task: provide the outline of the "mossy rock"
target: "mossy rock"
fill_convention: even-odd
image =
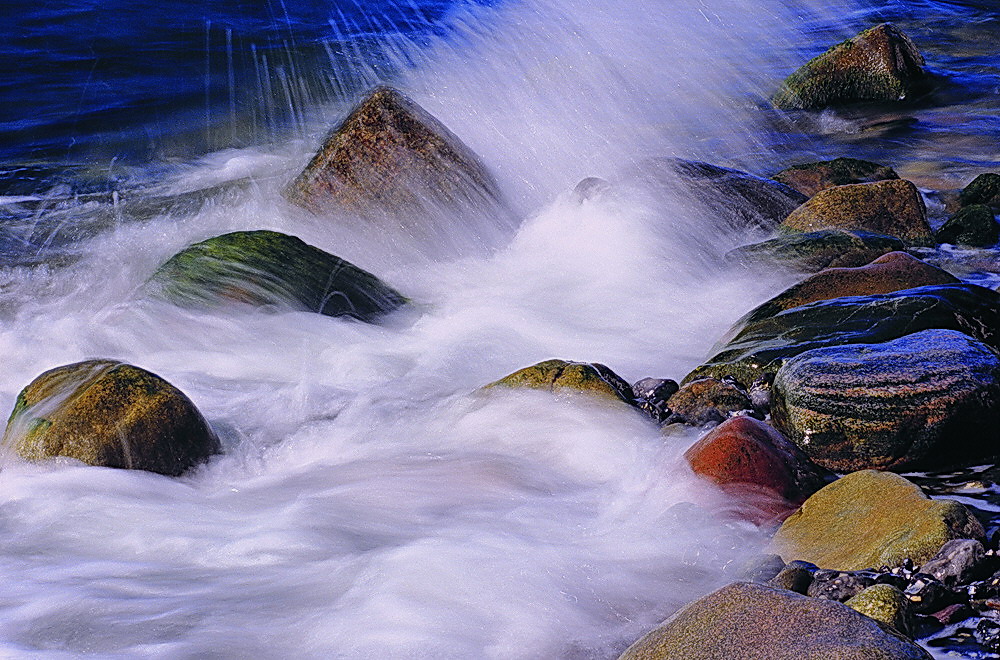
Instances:
[[[920,92],[927,78],[923,70],[924,59],[908,36],[891,24],[885,23],[865,30],[854,37],[832,47],[798,69],[786,79],[772,99],[775,106],[782,109],[816,109],[860,102],[897,102]]]
[[[885,624],[903,635],[912,638],[913,634],[913,616],[908,598],[897,587],[887,584],[876,584],[867,588],[860,593],[846,601],[845,605],[861,613]]]
[[[894,473],[870,470],[851,473],[829,484],[808,498],[797,511],[787,518],[773,538],[769,549],[787,561],[804,560],[826,569],[847,571],[900,566],[907,558],[919,565],[934,556],[945,542],[958,538],[984,539],[984,530],[980,522],[961,504],[952,500],[930,500],[917,485]]]
[[[723,344],[715,348],[711,357],[685,377],[684,382],[706,377],[722,378],[731,377],[742,383],[752,383],[766,373],[776,373],[786,361],[808,350],[848,344],[877,344],[927,329],[949,329],[966,333],[995,349],[1000,349],[1000,293],[968,283],[921,287],[871,296],[850,296],[818,301],[788,309],[744,325],[740,322],[726,334]]]
[[[495,204],[502,198],[495,181],[474,153],[455,135],[419,105],[397,90],[381,86],[373,91],[328,137],[304,170],[284,192],[288,200],[315,212],[333,208],[345,209],[364,215],[385,213],[400,214],[440,206]]]
[[[863,231],[850,231],[839,229],[824,229],[815,232],[785,234],[769,240],[737,248],[727,253],[727,260],[748,265],[773,264],[787,269],[805,272],[813,272],[832,267],[855,267],[864,265],[885,254],[905,249],[903,242],[895,237]]]
[[[994,173],[985,173],[978,176],[959,193],[959,205],[966,206],[985,203],[995,209],[1000,207],[1000,174]]]
[[[795,210],[782,222],[780,229],[793,232],[809,232],[830,228],[865,231],[897,237],[909,245],[933,245],[934,238],[927,220],[925,205],[915,185],[907,180],[897,179],[871,183],[853,184],[833,187],[821,191]]]
[[[866,616],[839,602],[809,597],[789,591],[755,583],[738,582],[726,586],[684,607],[626,650],[618,660],[802,660],[931,660],[926,651],[879,621]]]
[[[996,221],[992,207],[985,204],[973,204],[963,207],[950,217],[935,234],[935,240],[940,243],[946,243],[964,246],[977,247],[990,247],[996,244],[1000,238],[1000,224]]]
[[[22,458],[34,461],[59,456],[72,458],[91,465],[117,468],[147,470],[167,475],[177,475],[220,451],[217,438],[193,403],[180,391],[158,376],[135,366],[110,360],[90,360],[53,369],[42,374],[20,392],[6,428],[2,443]]]
[[[487,389],[502,387],[535,389],[549,391],[573,391],[596,395],[605,399],[633,404],[632,387],[605,365],[594,363],[571,362],[557,359],[551,359],[519,370],[483,387]]]
[[[810,198],[822,190],[835,186],[898,179],[897,173],[891,168],[869,161],[843,157],[832,160],[799,164],[785,169],[773,176],[773,179],[788,186]]]
[[[404,304],[407,299],[375,276],[342,259],[307,244],[295,237],[277,232],[260,230],[235,232],[215,237],[188,247],[159,267],[146,285],[154,295],[186,307],[213,307],[229,303],[269,306],[315,312],[331,316],[349,316],[365,321],[372,321]]]

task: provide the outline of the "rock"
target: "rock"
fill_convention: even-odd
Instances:
[[[877,584],[867,588],[855,596],[846,601],[846,605],[859,612],[889,626],[898,632],[908,637],[912,636],[913,628],[913,617],[908,599],[899,589],[887,584]]]
[[[372,321],[404,304],[406,298],[371,274],[346,261],[307,244],[295,237],[271,231],[240,231],[218,236],[190,246],[174,256],[156,270],[147,285],[153,294],[182,306],[195,307],[212,307],[227,303],[241,303],[259,306],[273,306],[316,312],[331,316],[347,315],[364,321]]]
[[[334,207],[365,215],[388,213],[399,214],[439,207],[472,206],[497,203],[501,196],[494,180],[472,151],[442,124],[413,101],[398,91],[387,87],[380,87],[356,108],[328,137],[308,165],[284,192],[288,200],[315,212]]]
[[[817,567],[809,562],[799,561],[791,561],[782,570],[769,581],[770,586],[776,587],[780,589],[784,589],[805,595],[807,595],[815,574],[817,573]]]
[[[1000,651],[1000,624],[989,619],[983,618],[977,623],[975,631],[975,637],[987,650]]]
[[[832,160],[795,165],[781,171],[772,178],[787,185],[810,198],[820,191],[831,187],[850,184],[865,183],[899,178],[895,171],[891,168],[868,161],[842,157]]]
[[[782,311],[813,302],[847,296],[863,296],[887,293],[929,285],[957,284],[959,280],[947,272],[900,251],[896,251],[881,256],[865,266],[849,268],[827,268],[807,278],[754,309],[738,321],[735,327],[740,329],[747,324],[772,316]]]
[[[544,361],[517,371],[484,387],[484,389],[500,387],[539,389],[549,391],[577,391],[596,395],[606,399],[632,404],[632,387],[606,366],[595,363],[570,362],[557,359]]]
[[[727,261],[749,265],[760,264],[774,264],[788,269],[806,272],[815,272],[825,268],[862,266],[887,253],[904,249],[904,243],[895,237],[867,232],[826,229],[799,234],[786,234],[763,242],[742,246],[727,253]]]
[[[964,332],[996,349],[1000,349],[1000,293],[968,283],[921,287],[872,296],[842,297],[800,305],[727,332],[733,338],[714,349],[711,357],[685,377],[684,382],[706,377],[731,377],[743,382],[752,382],[766,373],[775,373],[789,359],[811,349],[852,344],[873,344],[889,341],[926,329],[950,329]]]
[[[945,542],[957,538],[983,539],[984,528],[963,505],[951,500],[931,500],[915,485],[895,473],[866,470],[848,474],[823,488],[804,502],[800,509],[787,518],[773,538],[770,551],[775,552],[787,560],[801,559],[832,570],[851,571],[883,566],[901,566],[907,558],[921,563],[931,558]]]
[[[988,205],[995,209],[1000,208],[1000,174],[994,173],[985,173],[978,176],[959,193],[959,205],[966,206],[980,204]]]
[[[145,470],[167,475],[178,475],[220,451],[218,439],[193,403],[181,392],[162,378],[135,366],[111,360],[90,360],[49,370],[39,376],[19,393],[2,441],[3,446],[32,461],[59,456],[72,458],[91,465],[118,468]]]
[[[637,406],[659,423],[665,421],[671,412],[666,403],[672,395],[678,391],[679,386],[673,379],[644,378],[632,385],[632,394]]]
[[[947,586],[954,586],[967,584],[978,577],[986,558],[986,552],[982,543],[974,539],[957,539],[946,542],[935,556],[921,566],[920,572],[928,574],[940,581]]]
[[[959,594],[932,576],[925,574],[916,574],[904,591],[904,594],[910,602],[914,612],[920,614],[932,614],[956,602],[960,598]]]
[[[992,208],[984,204],[973,204],[962,208],[949,218],[935,234],[935,240],[940,243],[977,247],[989,247],[995,245],[1000,238],[1000,224],[996,221]]]
[[[786,567],[785,563],[778,555],[772,554],[754,556],[737,570],[737,577],[742,580],[760,582],[766,582],[776,577]]]
[[[1000,359],[992,349],[961,332],[950,330],[927,330],[878,344],[856,344],[808,350],[786,361],[776,375],[773,388],[772,423],[820,465],[840,472],[868,468],[900,470],[939,469],[969,461],[994,461],[1000,449]]]
[[[666,419],[667,423],[683,423],[697,426],[721,422],[733,414],[752,410],[753,405],[747,393],[736,385],[712,378],[705,378],[689,382],[681,387],[674,395],[669,398],[666,404],[672,414]]]
[[[875,660],[930,659],[926,651],[879,622],[837,602],[811,598],[793,592],[753,583],[738,582],[726,586],[683,608],[626,650],[619,660],[715,660],[735,658],[742,660]]]
[[[942,625],[950,625],[964,620],[972,616],[973,611],[967,603],[955,603],[935,612],[930,615]]]
[[[726,421],[705,435],[683,454],[695,473],[720,485],[723,489],[744,500],[753,507],[752,522],[763,522],[783,518],[808,497],[833,479],[834,475],[812,463],[801,450],[766,423],[746,416],[739,416]]]
[[[578,182],[572,192],[573,199],[578,203],[583,203],[600,197],[612,189],[612,184],[607,180],[597,177],[587,177]]]
[[[821,598],[843,602],[857,595],[867,588],[875,584],[874,576],[865,572],[857,571],[842,571],[822,569],[815,572],[807,593],[810,597]]]
[[[836,45],[804,65],[787,78],[771,101],[780,109],[815,109],[858,102],[895,102],[911,96],[919,91],[925,79],[923,58],[909,37],[892,25],[885,23],[863,31],[854,37]]]
[[[773,180],[755,176],[745,172],[701,162],[672,158],[658,158],[646,163],[644,175],[687,193],[694,201],[706,207],[710,214],[720,218],[729,228],[738,230],[755,229],[772,230],[793,210],[806,200],[805,196],[791,188]]]
[[[915,185],[904,179],[838,186],[821,191],[787,216],[780,226],[783,230],[798,232],[808,232],[829,228],[866,231],[897,237],[909,245],[932,245],[934,240],[932,232],[927,222],[925,205]]]

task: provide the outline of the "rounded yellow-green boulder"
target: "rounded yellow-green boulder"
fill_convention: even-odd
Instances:
[[[573,362],[557,359],[550,359],[519,370],[485,386],[484,390],[499,387],[539,389],[549,391],[576,391],[596,395],[605,399],[628,403],[632,402],[631,386],[605,365],[594,363]]]
[[[912,637],[912,614],[910,608],[910,602],[904,593],[897,588],[889,584],[875,584],[865,589],[845,602],[847,606],[865,615],[882,622],[908,637]]]

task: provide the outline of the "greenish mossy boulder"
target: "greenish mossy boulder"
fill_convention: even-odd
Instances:
[[[923,286],[950,284],[958,284],[959,280],[947,272],[901,251],[896,251],[881,256],[865,266],[845,268],[827,268],[805,279],[757,307],[739,320],[734,326],[738,329],[748,324],[774,315],[782,311],[813,302],[847,296],[862,296],[888,293]]]
[[[284,192],[288,200],[315,212],[337,207],[361,214],[406,213],[443,206],[495,204],[502,198],[496,183],[474,153],[456,136],[425,110],[399,91],[381,86],[358,106],[328,137],[304,170]]]
[[[808,350],[786,361],[774,378],[771,400],[772,423],[820,465],[840,472],[868,468],[899,470],[938,469],[973,462],[995,461],[1000,453],[1000,359],[991,348],[956,330],[927,330],[882,343],[833,346]]]
[[[829,228],[865,231],[897,237],[909,245],[932,245],[934,241],[933,233],[927,221],[925,205],[915,185],[907,180],[897,179],[878,182],[838,186],[821,191],[791,213],[781,224],[780,229],[795,232],[808,232]]]
[[[228,303],[240,303],[258,306],[271,306],[315,312],[331,316],[345,315],[370,322],[404,304],[407,299],[375,276],[342,259],[307,244],[295,237],[272,231],[231,232],[192,245],[175,255],[155,271],[146,286],[152,294],[185,307],[213,307]]]
[[[52,369],[42,374],[20,391],[1,444],[24,459],[34,461],[60,456],[76,459],[90,465],[151,471],[167,475],[178,475],[220,451],[218,439],[195,406],[184,394],[162,378],[135,366],[110,360],[91,360]]]
[[[929,660],[931,656],[923,649],[879,621],[866,616],[839,602],[808,597],[789,591],[755,583],[738,582],[726,586],[686,606],[635,643],[620,656],[620,660],[803,660]]]
[[[903,250],[905,246],[901,240],[895,237],[863,231],[848,231],[840,229],[824,229],[814,232],[785,234],[769,240],[736,248],[726,255],[727,260],[747,265],[772,264],[788,269],[804,272],[813,272],[832,267],[854,267],[864,265],[881,256],[890,252]]]
[[[766,373],[775,373],[787,360],[808,350],[848,344],[877,344],[927,329],[949,329],[964,332],[996,349],[1000,349],[1000,293],[971,284],[951,284],[916,288],[869,296],[850,296],[818,301],[792,308],[746,324],[739,323],[727,333],[723,343],[715,348],[711,357],[685,377],[684,382],[706,377],[722,378],[731,377],[742,383],[752,383]]]
[[[773,538],[769,549],[787,561],[804,560],[826,569],[847,571],[900,566],[907,558],[919,565],[934,556],[946,541],[958,538],[984,539],[984,530],[980,522],[961,504],[952,500],[931,500],[919,487],[895,473],[872,470],[864,470],[848,474],[824,487],[806,500],[798,510],[786,519]]]
[[[865,615],[882,622],[903,635],[913,638],[913,616],[908,598],[897,587],[887,584],[874,584],[845,602],[847,606]]]
[[[1000,238],[1000,224],[996,221],[992,207],[982,204],[974,204],[963,207],[950,217],[935,234],[935,240],[940,243],[947,243],[957,245],[976,247],[989,247],[995,245]]]
[[[812,59],[789,76],[771,100],[780,109],[816,109],[860,102],[896,102],[912,96],[923,87],[926,77],[922,67],[924,59],[908,36],[891,24],[885,23],[865,30],[854,37],[832,47],[824,53]]]
[[[487,389],[500,387],[537,389],[548,391],[575,391],[596,395],[606,399],[633,404],[632,387],[604,364],[573,362],[556,359],[544,361],[517,371],[483,387]]]
[[[810,198],[822,190],[835,186],[898,179],[898,175],[892,168],[868,161],[842,157],[833,160],[807,163],[791,166],[773,176],[775,180],[788,186]]]
[[[1000,208],[1000,174],[994,173],[985,173],[978,176],[959,193],[959,205],[964,206],[979,204],[985,204],[995,208]]]

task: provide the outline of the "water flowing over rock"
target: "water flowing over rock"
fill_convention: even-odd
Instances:
[[[809,197],[827,188],[842,185],[873,182],[900,178],[893,169],[870,161],[842,157],[833,160],[800,164],[789,167],[776,174],[772,178],[788,186]]]
[[[865,469],[936,469],[966,461],[994,460],[1000,452],[1000,359],[988,346],[954,330],[926,330],[884,343],[837,346],[808,350],[787,361],[776,374],[772,392],[772,423],[819,464],[838,471]]]
[[[286,190],[286,197],[294,203],[316,212],[333,207],[347,209],[364,215],[388,213],[396,214],[425,210],[436,205],[446,208],[469,205],[495,204],[502,198],[495,181],[473,152],[440,122],[408,97],[394,89],[383,87],[377,89],[350,114],[331,134],[304,170]]]
[[[925,205],[915,185],[903,179],[839,186],[822,190],[797,209],[791,212],[781,225],[782,230],[808,232],[829,228],[867,231],[896,237],[911,245],[933,245],[933,234],[927,222]]]
[[[79,460],[90,465],[151,471],[167,475],[177,475],[219,452],[219,442],[199,411],[185,395],[162,378],[135,366],[110,360],[90,360],[53,369],[42,374],[21,391],[7,425],[2,444],[28,461],[60,456]]]
[[[864,101],[893,102],[908,98],[918,91],[925,80],[924,59],[908,36],[891,24],[884,23],[861,32],[854,37],[832,47],[824,53],[811,60],[788,77],[772,100],[775,106],[782,109],[815,109]]]
[[[996,220],[992,208],[985,204],[972,204],[959,209],[955,214],[951,216],[935,234],[935,240],[940,243],[945,243],[975,247],[989,247],[995,245],[1000,238],[1000,224]]]
[[[839,602],[813,598],[759,584],[738,582],[726,586],[683,608],[633,645],[621,656],[619,660],[719,660],[725,658],[745,660],[888,660],[929,660],[930,656],[921,648],[885,625]]]
[[[342,259],[307,244],[295,237],[271,231],[244,231],[226,234],[192,245],[175,255],[156,270],[146,285],[153,294],[182,306],[209,307],[235,303],[296,309],[332,316],[346,315],[365,321],[372,321],[404,304],[407,299],[375,276]]]
[[[842,297],[801,305],[731,330],[725,337],[733,337],[713,351],[713,356],[685,377],[685,381],[706,377],[732,377],[741,382],[753,382],[766,373],[776,373],[786,360],[811,349],[850,344],[876,344],[928,329],[948,329],[963,332],[996,349],[1000,348],[1000,293],[968,283],[921,287],[872,296]]]
[[[773,264],[784,268],[805,272],[813,272],[832,267],[853,267],[865,265],[881,255],[905,249],[903,242],[895,237],[863,231],[847,231],[840,229],[825,229],[813,232],[785,234],[759,243],[742,246],[731,251],[726,255],[727,260],[747,265]]]
[[[798,510],[786,519],[772,540],[771,550],[787,560],[801,559],[827,569],[846,571],[901,566],[907,558],[919,564],[933,557],[945,542],[958,538],[984,539],[984,528],[963,505],[952,500],[930,500],[917,485],[894,473],[870,470],[851,473],[829,484],[806,500]]]
[[[573,362],[556,359],[552,359],[524,368],[486,386],[482,389],[501,387],[537,389],[548,391],[574,391],[592,394],[610,400],[632,404],[632,387],[604,364]]]

